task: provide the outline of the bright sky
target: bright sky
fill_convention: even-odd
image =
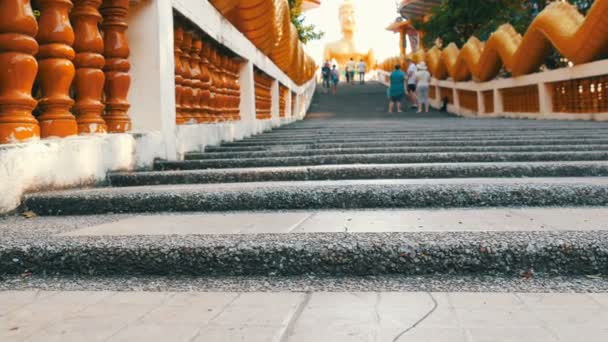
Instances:
[[[384,29],[398,17],[395,0],[351,0],[355,7],[355,13],[357,25],[355,36],[358,49],[364,51],[374,48],[376,59],[380,61],[388,57],[399,55],[399,35]],[[338,17],[338,8],[343,0],[322,0],[322,5],[318,8],[305,12],[306,22],[314,24],[325,33],[325,37],[320,41],[309,42],[306,46],[306,50],[316,61],[319,66],[322,62],[323,48],[327,42],[335,41],[341,38],[341,32]]]

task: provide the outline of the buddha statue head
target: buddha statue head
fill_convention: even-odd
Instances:
[[[344,2],[340,5],[339,10],[339,18],[341,27],[343,33],[347,33],[351,34],[355,32],[356,26],[354,11],[354,6],[350,0],[344,0]]]

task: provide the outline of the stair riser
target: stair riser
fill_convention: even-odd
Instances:
[[[207,275],[230,276],[265,275],[388,275],[392,274],[415,275],[441,274],[516,275],[533,270],[536,274],[568,275],[608,274],[608,242],[605,232],[593,234],[478,233],[474,234],[443,233],[439,234],[320,234],[281,236],[238,236],[150,238],[142,237],[121,237],[113,240],[99,238],[59,240],[49,247],[33,245],[26,249],[17,247],[0,247],[0,274],[21,274],[25,270],[38,274],[96,275],[113,276],[138,275]]]
[[[497,140],[484,140],[482,141],[417,141],[405,142],[401,141],[391,142],[348,143],[296,144],[270,145],[236,146],[207,146],[204,151],[211,152],[238,151],[261,151],[272,150],[307,149],[351,148],[361,148],[396,147],[410,147],[419,146],[423,147],[438,146],[522,146],[545,145],[608,145],[608,140],[595,141],[579,140],[572,140],[568,141],[558,140],[509,140],[505,141]]]
[[[334,149],[270,151],[234,152],[214,152],[192,153],[186,154],[185,159],[190,160],[217,159],[244,158],[260,158],[291,157],[329,155],[375,154],[390,153],[436,153],[449,152],[453,153],[464,152],[564,152],[587,151],[608,151],[608,145],[555,145],[541,146],[535,145],[533,146],[502,146],[488,147],[478,146],[466,147],[456,146],[434,147],[426,147],[410,148],[406,147],[388,148],[366,148]]]
[[[235,159],[209,160],[191,160],[171,162],[158,162],[153,166],[157,170],[185,170],[231,168],[262,167],[275,167],[323,165],[354,164],[386,164],[409,163],[429,163],[504,162],[547,161],[601,161],[608,160],[608,152],[557,152],[553,153],[491,153],[429,154],[405,154],[347,155],[337,155],[302,157]]]
[[[382,167],[363,166],[356,168],[303,168],[268,170],[239,170],[187,172],[162,172],[131,174],[115,174],[108,176],[112,186],[135,186],[169,184],[201,184],[280,181],[335,180],[380,179],[460,178],[505,177],[579,177],[608,176],[608,165],[594,165],[586,162],[580,165],[481,165],[452,165],[393,167],[389,165]]]
[[[445,140],[450,139],[456,140],[467,139],[484,139],[488,140],[493,139],[549,139],[553,140],[558,139],[605,139],[608,134],[608,132],[601,132],[594,134],[587,133],[583,134],[578,133],[574,134],[542,134],[538,133],[522,134],[506,134],[502,133],[488,134],[474,134],[466,133],[454,135],[452,134],[426,134],[422,133],[412,134],[393,134],[389,133],[379,134],[371,134],[357,133],[350,135],[340,135],[320,136],[310,135],[277,137],[264,135],[251,137],[241,140],[242,144],[252,142],[259,143],[268,142],[272,143],[296,141],[301,142],[342,142],[396,140],[434,140],[441,139]]]
[[[24,201],[24,210],[31,210],[40,215],[81,215],[110,213],[222,211],[262,210],[368,208],[427,208],[557,206],[608,206],[608,185],[568,184],[439,184],[355,184],[333,185],[320,182],[312,185],[306,183],[282,187],[266,187],[223,190],[222,189],[201,191],[182,188],[160,191],[121,191],[87,194],[82,196],[74,195],[37,195],[27,196]]]
[[[385,141],[388,142],[400,142],[404,143],[415,142],[433,142],[437,143],[442,142],[445,144],[470,143],[478,143],[482,144],[485,141],[511,143],[524,141],[530,137],[506,137],[502,139],[495,137],[492,139],[486,139],[473,137],[451,138],[453,137],[437,138],[430,138],[426,137],[416,138],[410,138],[404,137],[391,139],[390,137],[382,139],[380,138],[367,139],[363,138],[357,139],[326,139],[328,140],[317,139],[295,140],[296,139],[279,140],[257,141],[246,140],[222,144],[227,147],[235,146],[237,147],[248,146],[264,146],[287,145],[307,145],[342,144],[346,145],[351,144],[381,143]],[[602,137],[594,138],[567,137],[557,138],[537,139],[527,141],[529,144],[538,143],[556,143],[567,144],[571,142],[576,142],[590,144],[607,144],[608,140]]]

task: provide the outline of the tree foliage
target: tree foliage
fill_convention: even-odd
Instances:
[[[302,43],[306,44],[310,41],[323,39],[324,32],[317,29],[315,25],[305,23],[305,18],[302,14],[301,5],[302,7],[302,0],[289,0],[290,11],[291,21],[295,26],[299,35],[299,39]]]
[[[485,41],[493,31],[502,24],[509,22],[520,32],[525,28],[532,18],[532,5],[531,1],[509,0],[443,0],[440,5],[433,8],[429,20],[425,22],[415,22],[415,26],[424,32],[423,45],[431,47],[436,38],[441,38],[445,45],[453,42],[461,47],[473,35]]]
[[[473,35],[483,41],[487,40],[490,34],[503,24],[508,23],[512,24],[517,31],[523,34],[531,23],[535,16],[547,6],[553,0],[444,0],[431,11],[431,15],[428,21],[413,23],[417,28],[425,32],[422,43],[427,47],[433,46],[435,39],[441,38],[444,45],[454,42],[460,47]],[[556,50],[545,60],[545,66],[550,69],[566,66],[567,62]],[[576,5],[582,13],[586,13],[591,7],[595,0],[571,0],[570,2]]]
[[[423,44],[428,47],[432,46],[436,38],[441,38],[445,45],[453,42],[461,47],[471,36],[475,36],[483,41],[487,40],[490,34],[496,30],[501,24],[508,23],[513,25],[517,31],[523,34],[534,18],[552,0],[443,0],[440,5],[433,8],[429,20],[425,22],[414,22],[415,26],[425,32]],[[587,12],[593,3],[593,0],[572,0],[571,2],[577,5],[583,14]]]

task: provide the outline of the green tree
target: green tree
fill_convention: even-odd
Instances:
[[[425,22],[414,22],[415,26],[425,32],[423,43],[427,47],[432,46],[435,39],[440,37],[446,45],[453,42],[461,47],[471,36],[475,36],[482,40],[486,40],[497,27],[507,22],[511,23],[519,32],[523,32],[533,17],[532,5],[530,1],[512,0],[443,0],[440,5],[433,8],[429,20]]]
[[[295,26],[297,30],[299,36],[299,40],[305,44],[310,41],[323,39],[324,33],[325,32],[317,30],[316,26],[312,24],[305,24],[305,18],[302,14],[301,5],[302,7],[302,0],[289,0],[290,11],[291,21]]]

